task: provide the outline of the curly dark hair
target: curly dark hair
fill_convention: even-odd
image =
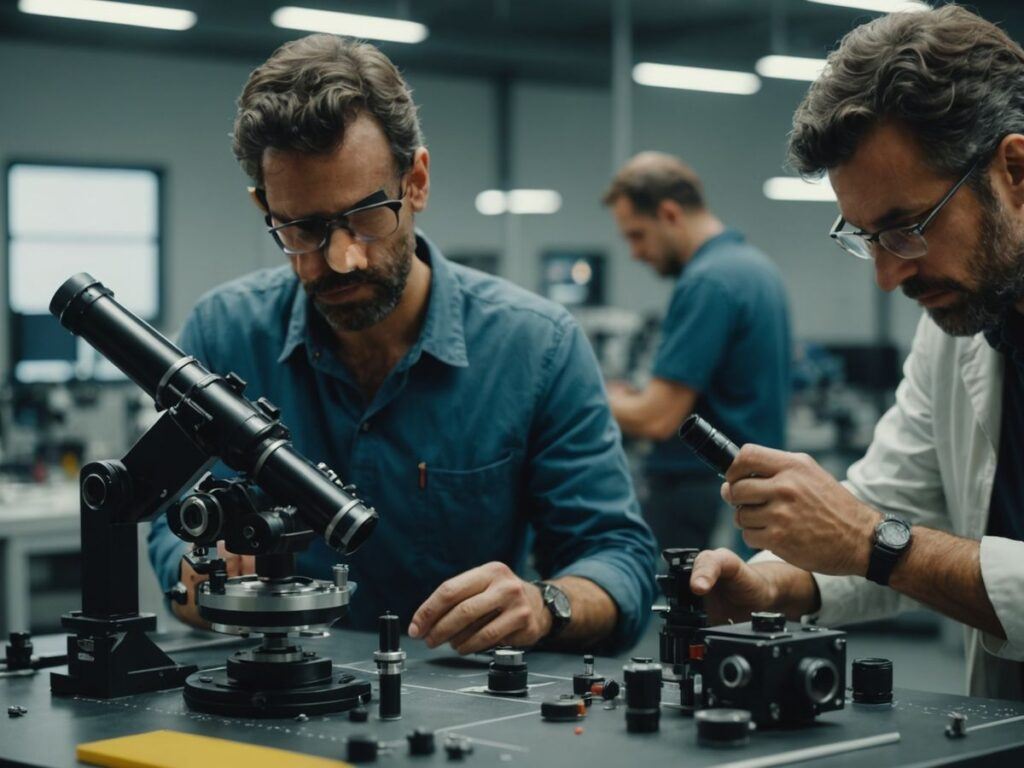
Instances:
[[[232,137],[233,152],[246,173],[261,189],[263,185],[261,161],[265,148],[295,150],[315,154],[329,152],[342,143],[346,126],[363,111],[377,120],[389,141],[397,172],[403,173],[411,167],[415,151],[424,142],[411,92],[395,65],[377,48],[367,43],[326,34],[315,34],[284,44],[262,65],[252,72],[239,99]]]
[[[997,26],[954,4],[936,9],[883,16],[849,32],[829,56],[824,72],[811,86],[795,114],[789,141],[789,164],[802,175],[817,175],[850,159],[867,133],[887,120],[906,127],[919,142],[931,168],[943,176],[954,177],[964,172],[971,162],[993,151],[1006,134],[1024,131],[1024,51]]]

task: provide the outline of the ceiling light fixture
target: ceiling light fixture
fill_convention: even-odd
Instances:
[[[187,30],[196,24],[197,16],[193,11],[163,7],[115,2],[107,0],[19,0],[18,9],[22,12],[29,14],[128,25],[179,31]]]
[[[276,9],[271,17],[271,23],[280,28],[327,33],[394,42],[414,44],[422,42],[428,35],[428,28],[420,23],[396,19],[312,9],[292,6],[287,6]]]
[[[826,59],[776,55],[768,55],[758,60],[755,65],[755,70],[761,77],[807,81],[815,81],[826,65]]]
[[[763,193],[769,200],[784,201],[799,201],[832,202],[836,200],[836,196],[827,176],[823,175],[820,179],[806,179],[799,177],[773,177],[766,180],[763,185]]]
[[[931,6],[920,0],[807,0],[812,3],[872,11],[880,13],[901,12],[929,10]]]
[[[633,80],[642,85],[743,95],[749,95],[757,92],[760,88],[760,79],[753,73],[695,67],[643,62],[635,65],[633,69]]]
[[[480,192],[476,197],[475,203],[477,211],[484,215],[492,216],[506,213],[517,214],[554,214],[561,208],[562,198],[558,191],[542,189],[515,189],[507,191],[492,189]]]

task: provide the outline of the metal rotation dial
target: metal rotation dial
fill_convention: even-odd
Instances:
[[[251,575],[230,578],[226,581],[223,592],[212,592],[209,582],[200,583],[197,593],[197,603],[200,615],[213,624],[216,631],[232,634],[256,632],[267,633],[300,632],[316,627],[328,626],[346,614],[350,591],[348,585],[339,586],[334,583],[296,575],[273,579]]]

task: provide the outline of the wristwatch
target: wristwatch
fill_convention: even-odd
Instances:
[[[900,558],[909,548],[912,541],[911,526],[903,519],[894,515],[888,515],[874,528],[873,544],[866,576],[868,580],[887,587],[892,572]]]
[[[539,588],[545,606],[552,616],[552,626],[545,639],[555,638],[569,623],[572,617],[572,608],[568,597],[563,590],[550,582],[536,581],[532,583]]]

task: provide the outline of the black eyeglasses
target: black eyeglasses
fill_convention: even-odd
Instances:
[[[872,248],[876,243],[894,255],[902,259],[909,260],[920,258],[928,252],[928,246],[923,232],[981,163],[978,157],[967,171],[946,194],[927,214],[921,222],[911,225],[903,225],[884,229],[871,233],[862,230],[845,232],[841,231],[846,222],[842,215],[838,217],[828,235],[844,250],[861,259],[869,260],[873,258]]]
[[[327,247],[334,230],[343,229],[359,242],[370,243],[389,236],[397,230],[399,225],[399,214],[403,204],[404,190],[400,190],[398,198],[389,198],[385,190],[381,190],[359,201],[354,207],[330,217],[313,216],[273,225],[269,213],[266,218],[269,233],[280,248],[288,255],[300,255],[323,250]]]

